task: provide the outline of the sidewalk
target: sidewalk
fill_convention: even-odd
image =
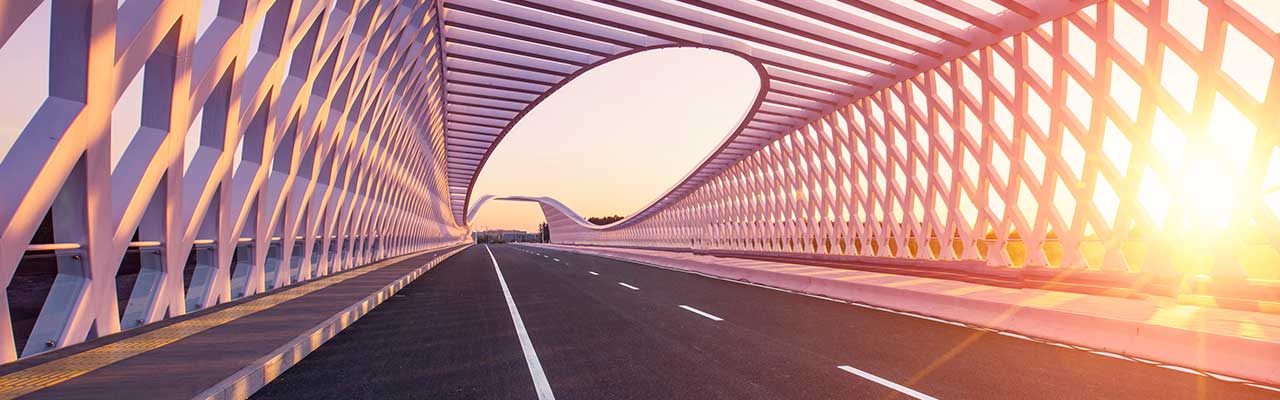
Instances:
[[[451,245],[389,259],[230,303],[191,315],[176,318],[0,366],[0,399],[18,398],[85,399],[102,397],[164,399],[216,398],[241,399],[247,397],[432,267],[467,246]]]
[[[555,245],[540,245],[548,248],[601,256],[762,285],[786,290],[875,306],[1062,343],[1273,385],[1280,384],[1280,315],[1176,304],[1172,299],[1157,297],[1133,299],[1034,289],[1014,289],[966,282],[835,268],[651,250]]]

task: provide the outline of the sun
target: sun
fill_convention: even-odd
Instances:
[[[1248,209],[1247,193],[1249,170],[1249,161],[1258,131],[1258,127],[1220,94],[1213,104],[1213,109],[1203,128],[1186,129],[1186,121],[1172,122],[1161,112],[1153,125],[1151,141],[1157,157],[1163,160],[1166,168],[1154,177],[1145,177],[1138,197],[1144,209],[1163,227],[1169,218],[1178,219],[1180,231],[1218,231],[1226,228],[1234,218],[1251,217],[1235,213]],[[1173,190],[1160,190],[1155,186],[1167,187]],[[1165,181],[1166,186],[1151,182]]]

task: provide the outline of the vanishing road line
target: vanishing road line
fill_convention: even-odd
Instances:
[[[699,315],[718,322],[724,320],[719,317],[705,312],[690,306],[684,305],[679,305],[679,307],[686,310]]]
[[[485,245],[486,250],[490,256],[512,318],[535,388],[539,400],[554,400],[554,395],[532,344],[517,308],[514,302],[499,266],[489,247]]]
[[[641,290],[637,287],[633,286],[626,283],[619,282],[618,284],[629,289],[639,291],[637,290]]]
[[[874,375],[846,365],[842,365],[837,368],[890,388],[894,390],[920,400],[938,400],[933,397]]]

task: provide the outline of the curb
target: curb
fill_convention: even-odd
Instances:
[[[257,360],[197,395],[193,399],[218,400],[238,400],[247,398],[270,382],[278,377],[322,345],[439,263],[470,246],[463,246],[444,253],[359,301]]]
[[[1179,366],[1227,376],[1269,385],[1280,385],[1280,343],[1073,312],[1012,305],[992,301],[922,292],[867,283],[806,276],[691,261],[685,265],[638,255],[606,253],[600,249],[584,249],[556,245],[557,249],[753,284],[803,294],[856,303],[1005,332],[1137,358],[1139,362]]]

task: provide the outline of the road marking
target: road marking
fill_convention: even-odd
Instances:
[[[1245,383],[1249,381],[1233,377],[1212,373],[1206,371],[1206,374],[1216,379],[1229,382],[1238,383]],[[1277,390],[1273,388],[1272,390]]]
[[[619,282],[618,284],[624,287],[628,288],[632,290],[637,290],[635,291],[641,290],[637,287],[633,286],[626,283]]]
[[[599,276],[599,274],[593,271],[588,271],[588,273],[595,276]]]
[[[568,248],[562,250],[568,252],[629,263],[680,273],[699,276],[731,283],[749,286],[785,293],[813,298],[856,307],[875,310],[908,317],[944,323],[972,330],[986,331],[960,322],[945,320],[914,313],[875,306],[868,304],[808,293],[789,290],[750,282],[727,278],[696,271],[681,269],[660,264],[598,253],[586,252],[579,249]],[[1077,348],[1060,343],[1025,337],[1029,340],[1041,344],[1073,350],[1082,350]],[[1242,379],[1227,377],[1221,375],[1190,370],[1194,374],[1217,378],[1231,383]],[[1244,383],[1244,385],[1276,392],[1280,392],[1280,387],[1267,386],[1256,382]],[[1158,362],[1135,357],[1127,357],[1130,361],[1146,364],[1160,366]],[[1004,335],[1013,337],[1026,336],[1018,335]],[[1002,334],[1003,330],[994,333]]]
[[[1128,360],[1128,358],[1118,354],[1109,352],[1101,351],[1089,351],[1089,353],[1107,357],[1119,359],[1124,360]]]
[[[539,400],[554,400],[554,396],[521,318],[499,266],[488,245],[484,246],[490,256],[507,304],[532,378],[534,383]]]
[[[1031,338],[1024,335],[1018,334],[1017,333],[1001,331],[1002,332],[997,332],[997,334],[1016,338],[1026,340],[1031,340]]]
[[[846,365],[838,366],[839,370],[840,369],[887,387],[899,392],[920,400],[938,400],[935,398],[906,387],[871,374]]]
[[[686,305],[679,305],[679,307],[691,312],[707,318],[718,322],[724,320],[721,318],[716,316]]]
[[[561,260],[557,258],[553,258],[553,260],[558,262],[561,261]]]
[[[1186,373],[1195,375],[1206,376],[1201,372],[1187,368],[1173,365],[1158,365],[1158,367],[1167,369]]]
[[[1280,392],[1280,389],[1273,387],[1262,385],[1260,384],[1248,383],[1245,385],[1249,386],[1276,392]]]

